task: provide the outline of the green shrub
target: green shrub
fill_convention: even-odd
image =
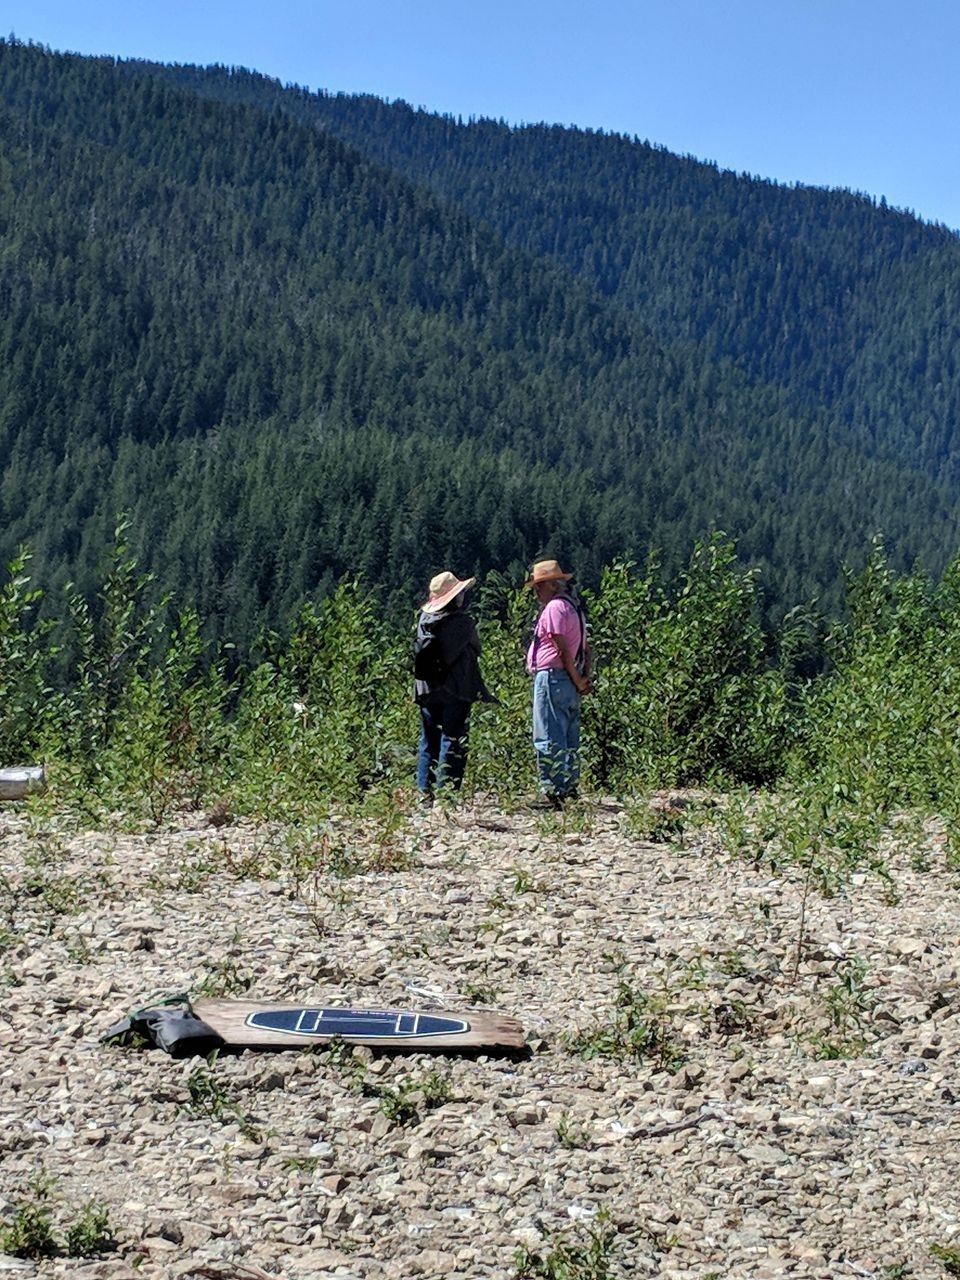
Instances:
[[[30,560],[29,552],[23,547],[8,567],[9,579],[0,591],[0,757],[4,762],[27,763],[44,737],[44,725],[53,716],[56,699],[48,685],[45,668],[48,657],[48,641],[53,621],[36,621],[36,613],[44,593],[33,587],[26,571]]]
[[[292,795],[303,810],[327,799],[355,799],[372,788],[407,781],[412,773],[416,729],[406,648],[383,620],[369,594],[355,586],[343,585],[319,607],[304,608],[287,646],[280,648],[247,679],[235,721],[231,787],[242,811],[277,814]]]
[[[51,1196],[55,1188],[55,1180],[40,1172],[32,1181],[28,1197],[21,1200],[11,1221],[0,1228],[0,1253],[20,1258],[37,1259],[52,1257],[64,1252],[69,1257],[85,1258],[104,1252],[116,1243],[106,1206],[93,1201],[88,1202],[65,1231],[62,1247],[58,1241],[54,1225]]]
[[[482,594],[478,627],[482,646],[481,666],[487,685],[498,701],[495,705],[477,704],[472,712],[470,746],[465,784],[468,789],[491,794],[507,800],[533,790],[535,777],[530,725],[532,689],[525,667],[525,651],[532,634],[536,603],[531,590],[513,587],[500,578],[493,575]]]
[[[850,581],[848,616],[825,636],[810,609],[794,610],[777,629],[763,630],[757,575],[737,565],[733,545],[719,535],[696,547],[676,585],[666,585],[654,556],[640,572],[630,563],[614,564],[585,596],[597,664],[593,693],[583,701],[583,784],[635,797],[657,787],[702,783],[777,787],[777,801],[762,798],[735,834],[736,803],[728,809],[727,836],[752,857],[807,867],[824,887],[860,864],[885,872],[878,851],[888,823],[903,809],[941,814],[951,862],[960,861],[960,557],[936,584],[917,574],[897,576],[877,543],[863,573]],[[320,848],[330,812],[378,802],[383,864],[402,866],[397,830],[412,787],[418,724],[412,697],[411,628],[400,629],[383,617],[372,592],[344,583],[321,603],[303,608],[287,640],[269,639],[261,662],[228,678],[228,652],[209,649],[201,617],[189,609],[174,615],[129,551],[127,521],[120,518],[102,587],[91,601],[70,589],[58,663],[68,677],[60,692],[53,693],[47,623],[34,621],[41,597],[27,577],[28,554],[21,551],[0,594],[0,749],[15,758],[31,752],[48,760],[52,803],[65,800],[98,816],[118,811],[131,821],[161,823],[178,807],[216,804],[285,827],[295,849]],[[491,574],[477,603],[484,675],[499,704],[473,708],[466,791],[491,794],[504,803],[533,788],[535,776],[530,731],[530,686],[523,660],[537,606],[530,591]]]
[[[39,1177],[33,1185],[31,1198],[21,1201],[14,1214],[13,1219],[0,1230],[0,1252],[19,1258],[40,1258],[53,1256],[57,1251],[52,1214],[48,1200],[50,1183]]]
[[[651,994],[641,990],[628,980],[625,963],[619,963],[616,970],[617,984],[612,1019],[593,1030],[573,1033],[565,1037],[568,1048],[585,1059],[606,1058],[622,1061],[651,1061],[660,1069],[675,1070],[683,1063],[685,1056],[684,1046],[674,1032],[668,1008],[669,1000],[665,994]]]
[[[697,547],[674,595],[670,595],[662,584],[657,561],[649,561],[644,576],[637,576],[630,564],[619,564],[604,572],[598,593],[589,597],[591,632],[599,661],[595,694],[584,703],[585,751],[597,784],[622,791],[648,785],[679,785],[713,778],[757,781],[774,777],[781,765],[788,736],[788,704],[785,678],[768,662],[755,575],[736,566],[733,546],[720,535]]]
[[[115,1236],[110,1224],[108,1211],[104,1205],[91,1201],[83,1207],[78,1218],[69,1225],[65,1233],[65,1246],[67,1254],[71,1257],[84,1258],[93,1256],[112,1248],[115,1243]]]
[[[586,1228],[581,1239],[572,1238],[569,1234],[553,1234],[537,1252],[525,1246],[516,1251],[514,1280],[613,1280],[616,1274],[614,1259],[617,1231],[610,1221],[608,1214],[601,1210],[594,1223]]]

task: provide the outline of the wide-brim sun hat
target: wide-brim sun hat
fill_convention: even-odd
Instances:
[[[475,584],[477,578],[471,577],[461,581],[453,572],[445,571],[433,577],[429,584],[429,598],[421,607],[421,611],[427,613],[439,612],[462,592],[467,590]]]
[[[533,586],[540,582],[551,581],[570,581],[574,575],[563,571],[560,567],[559,562],[555,560],[545,560],[534,563],[531,576],[524,585],[528,587]]]

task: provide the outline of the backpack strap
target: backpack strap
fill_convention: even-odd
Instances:
[[[584,611],[578,601],[569,596],[558,597],[563,600],[575,610],[580,627],[580,641],[574,659],[574,665],[580,670],[580,663],[584,660],[586,651],[586,623]],[[530,666],[536,672],[536,657],[541,638],[539,630],[539,615],[537,621],[534,625],[532,644],[530,652]]]

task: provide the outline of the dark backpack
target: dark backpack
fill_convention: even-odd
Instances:
[[[435,631],[430,631],[425,634],[418,634],[414,642],[414,675],[416,679],[435,686],[443,683],[449,668],[443,660],[440,639]]]
[[[581,641],[575,659],[575,664],[579,673],[590,678],[593,671],[594,655],[590,645],[588,623],[585,610],[580,600],[574,600],[574,604],[577,612],[581,630]]]

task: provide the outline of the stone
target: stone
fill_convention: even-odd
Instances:
[[[122,1244],[117,1256],[70,1265],[91,1280],[242,1271],[299,1280],[445,1275],[510,1280],[517,1248],[543,1249],[554,1236],[580,1240],[603,1208],[618,1231],[613,1252],[622,1273],[684,1279],[704,1274],[834,1276],[847,1269],[929,1271],[927,1223],[953,1221],[960,1119],[954,1094],[960,1035],[953,873],[937,864],[919,876],[907,851],[884,850],[903,895],[894,909],[875,875],[829,899],[810,891],[804,904],[810,943],[797,981],[792,980],[803,879],[728,857],[710,829],[691,829],[682,855],[634,840],[622,812],[584,809],[575,832],[549,829],[531,814],[500,814],[483,798],[443,815],[400,817],[394,840],[417,839],[414,869],[297,882],[279,863],[282,834],[253,824],[198,831],[196,813],[146,836],[67,832],[71,872],[91,887],[70,917],[43,917],[39,900],[18,897],[17,942],[3,957],[21,985],[7,985],[0,1029],[0,1217],[5,1221],[41,1166],[54,1181],[58,1223],[92,1199],[104,1203]],[[486,1002],[522,1019],[529,1056],[342,1053],[222,1054],[213,1064],[97,1044],[96,1034],[148,992],[185,990],[203,980],[213,957],[252,977],[251,997],[425,1009],[461,1007],[466,981],[495,994]],[[655,1051],[589,1056],[569,1041],[576,1028],[599,1038],[626,1009],[616,1002],[621,975],[687,1060],[672,1074]],[[866,962],[866,992],[878,1002],[860,1031],[867,1044],[831,1061],[818,1056],[832,1029],[825,1000],[842,958]],[[29,832],[4,812],[0,872],[16,888],[28,868]],[[360,851],[376,838],[376,822],[330,813],[329,839]],[[378,1110],[382,1087],[417,1098],[418,1118],[399,1126]],[[200,1069],[216,1079],[220,1113],[193,1105],[187,1081]],[[227,841],[234,862],[259,860],[262,876],[237,881],[208,840]],[[209,865],[201,892],[180,888],[184,866]],[[513,893],[518,867],[534,876],[537,892]],[[79,937],[86,943],[82,969],[64,959]]]
[[[893,954],[905,958],[917,958],[926,954],[930,951],[929,943],[921,938],[900,936],[893,939],[887,945]]]
[[[703,1081],[705,1073],[703,1067],[696,1063],[687,1063],[673,1076],[675,1088],[687,1090],[695,1088]]]

